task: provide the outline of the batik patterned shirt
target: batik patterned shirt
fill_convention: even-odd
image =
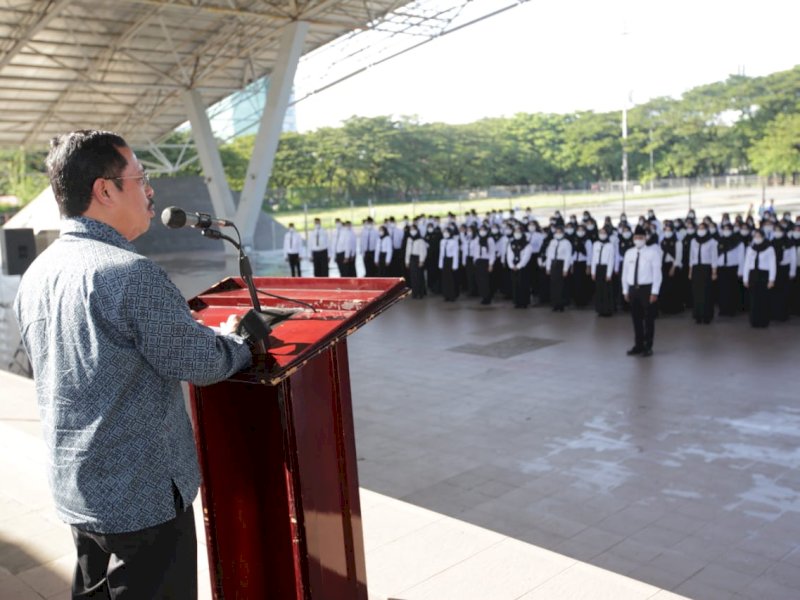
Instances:
[[[141,254],[114,228],[95,220],[81,217],[62,220],[61,237],[39,256],[23,276],[14,308],[33,370],[44,437],[49,455],[49,479],[58,514],[65,522],[100,534],[135,531],[168,521],[175,516],[173,483],[187,506],[196,498],[200,478],[192,428],[185,408],[180,380],[206,385],[227,378],[251,363],[249,346],[238,335],[222,336],[194,320],[184,298],[162,268]]]

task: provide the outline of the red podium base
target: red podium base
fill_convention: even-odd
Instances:
[[[263,363],[226,381],[207,387],[190,386],[192,410],[203,482],[202,491],[212,588],[215,598],[265,600],[309,599],[342,600],[367,599],[366,577],[346,337],[409,293],[401,279],[288,279],[264,278],[255,280],[258,289],[308,303],[317,311],[307,310],[276,326],[270,338],[270,348]],[[207,325],[216,326],[230,314],[249,310],[249,296],[241,279],[226,279],[189,302]],[[264,297],[262,307],[298,308],[296,304]]]

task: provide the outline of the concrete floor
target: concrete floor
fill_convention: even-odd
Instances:
[[[783,600],[800,597],[800,403],[796,379],[800,345],[800,319],[764,330],[751,330],[745,316],[698,327],[687,314],[657,320],[654,357],[633,359],[624,353],[632,344],[632,327],[627,314],[601,320],[591,311],[550,312],[548,308],[513,310],[507,302],[480,308],[472,298],[448,306],[438,298],[403,302],[349,339],[361,485],[367,488],[700,600],[743,598]]]

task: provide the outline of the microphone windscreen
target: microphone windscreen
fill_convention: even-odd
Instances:
[[[162,212],[161,219],[163,224],[170,228],[180,228],[186,225],[187,219],[186,213],[183,209],[173,206],[165,208]]]

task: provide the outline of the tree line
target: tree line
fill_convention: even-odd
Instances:
[[[541,189],[585,189],[597,181],[620,180],[623,150],[628,151],[629,179],[645,182],[655,178],[712,176],[735,173],[774,176],[797,183],[800,170],[800,66],[761,77],[730,76],[727,80],[693,88],[679,98],[659,97],[628,110],[628,138],[623,142],[621,131],[621,111],[603,112],[585,111],[567,114],[537,113],[485,119],[467,124],[421,123],[412,118],[352,117],[340,127],[328,127],[305,133],[284,133],[280,141],[270,182],[270,198],[290,207],[308,204],[333,206],[355,201],[446,197],[448,191],[497,186],[523,186]],[[223,161],[232,188],[241,190],[254,137],[245,135],[222,147]]]
[[[281,136],[266,201],[290,208],[302,206],[337,206],[355,202],[447,198],[450,191],[498,186],[521,186],[542,190],[585,189],[597,181],[621,180],[622,153],[628,151],[629,180],[755,173],[799,184],[800,162],[800,66],[761,77],[730,76],[727,80],[693,88],[679,98],[659,97],[628,110],[628,138],[622,144],[621,112],[523,113],[509,117],[484,119],[467,124],[422,123],[413,118],[353,117],[339,127],[326,127],[307,133],[287,132]],[[0,194],[17,190],[28,196],[32,179],[39,185],[43,179],[36,172],[41,153],[15,156],[0,173]],[[255,136],[242,136],[220,146],[224,169],[233,190],[242,188]],[[180,142],[191,134],[177,131],[165,141]],[[196,161],[183,169],[181,173],[200,173],[200,165]]]

